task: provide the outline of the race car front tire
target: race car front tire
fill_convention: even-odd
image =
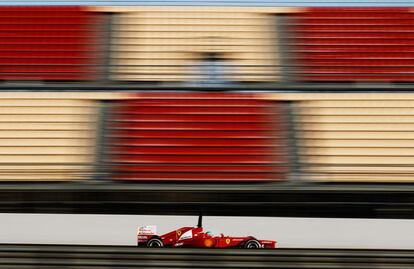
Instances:
[[[156,248],[162,247],[164,246],[162,240],[158,238],[154,238],[150,239],[147,243],[147,247]]]
[[[248,240],[243,246],[245,248],[260,248],[262,247],[260,243],[261,242],[256,241],[258,240],[250,239],[252,240]]]

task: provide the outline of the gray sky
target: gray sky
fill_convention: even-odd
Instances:
[[[414,220],[351,219],[294,218],[242,217],[215,217],[205,216],[203,225],[206,230],[237,236],[252,235],[260,239],[271,239],[279,242],[280,247],[321,248],[377,248],[400,249],[414,249]],[[15,214],[0,214],[0,243],[75,244],[114,245],[135,245],[137,227],[143,225],[157,225],[158,234],[165,233],[183,226],[195,226],[197,222],[197,216],[143,216],[121,215],[101,215]]]

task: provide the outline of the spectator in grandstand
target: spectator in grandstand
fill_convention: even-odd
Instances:
[[[198,69],[199,74],[197,74],[198,79],[198,83],[202,85],[220,85],[227,84],[231,82],[229,79],[231,76],[231,70],[229,65],[226,61],[225,57],[224,57],[218,53],[212,52],[208,52],[203,55],[197,69]]]

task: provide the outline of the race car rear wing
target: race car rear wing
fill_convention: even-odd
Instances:
[[[138,228],[138,235],[156,235],[157,233],[157,226],[153,225],[145,225],[147,226],[142,226]]]
[[[137,244],[138,246],[145,245],[153,236],[157,234],[157,226],[153,225],[145,225],[147,226],[142,226],[138,228],[137,235]]]

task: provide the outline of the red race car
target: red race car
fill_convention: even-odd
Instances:
[[[143,226],[138,229],[137,240],[137,245],[140,247],[182,247],[205,248],[276,248],[276,241],[268,240],[258,240],[252,236],[242,237],[235,237],[222,235],[214,235],[210,232],[204,232],[202,225],[202,217],[200,214],[197,227],[183,227],[163,235],[157,235],[156,230],[156,226]]]

